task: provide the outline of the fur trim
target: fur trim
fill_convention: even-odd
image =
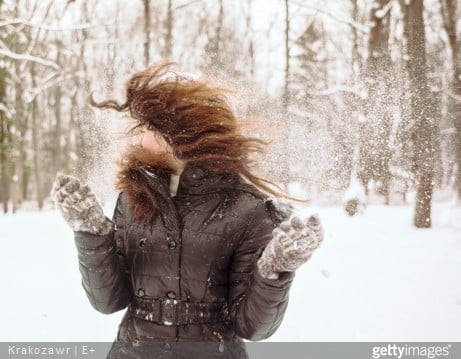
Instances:
[[[134,218],[142,222],[152,222],[161,209],[159,188],[153,188],[148,176],[146,176],[146,169],[154,172],[161,180],[165,181],[167,191],[168,190],[170,174],[179,174],[182,166],[173,155],[168,153],[158,154],[154,154],[141,147],[132,145],[127,150],[122,156],[118,163],[119,170],[116,177],[115,187],[124,193],[128,196]]]

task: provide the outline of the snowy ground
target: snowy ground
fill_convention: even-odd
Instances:
[[[348,218],[340,207],[325,207],[317,208],[327,233],[324,244],[305,266],[299,270],[292,288],[289,305],[284,322],[271,341],[460,341],[461,334],[461,208],[448,201],[434,203],[433,228],[428,230],[418,230],[411,227],[413,206],[369,206],[365,213],[353,218]],[[3,255],[0,264],[2,291],[0,299],[0,341],[113,341],[123,312],[107,315],[100,314],[91,308],[81,286],[73,235],[55,210],[47,210],[43,212],[24,211],[14,215],[0,215],[0,240]],[[110,206],[105,213],[111,214]]]

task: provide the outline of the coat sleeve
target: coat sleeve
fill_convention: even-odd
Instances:
[[[113,216],[114,229],[109,235],[96,235],[80,231],[74,232],[74,236],[78,254],[79,269],[82,276],[82,285],[91,304],[96,310],[102,313],[109,314],[125,308],[129,304],[131,293],[125,261],[125,255],[122,244],[124,243],[125,229],[125,223],[122,208],[122,194],[120,194],[117,200]]]
[[[251,215],[234,251],[230,274],[230,315],[236,333],[239,337],[255,341],[268,338],[277,330],[283,319],[288,303],[289,292],[295,273],[291,272],[279,273],[279,279],[266,279],[259,274],[256,263],[267,244],[272,238],[272,231],[281,222],[280,218],[275,216],[272,202],[261,200]]]

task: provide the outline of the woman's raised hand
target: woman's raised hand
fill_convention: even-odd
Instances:
[[[105,217],[103,210],[95,196],[88,185],[83,185],[78,178],[66,174],[58,173],[54,182],[52,190],[52,195],[56,206],[66,221],[74,231],[88,232],[97,235],[105,235],[110,233],[113,228],[113,223]]]
[[[322,242],[324,237],[323,228],[320,222],[318,215],[314,214],[302,220],[299,216],[293,215],[287,220],[283,222],[276,228],[272,232],[273,236],[272,240],[268,243],[257,263],[259,272],[263,277],[271,279],[277,279],[280,272],[291,272],[296,270],[310,258],[312,254],[319,246]]]

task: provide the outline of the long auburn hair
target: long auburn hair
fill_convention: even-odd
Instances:
[[[282,197],[301,202],[310,202],[288,196],[275,183],[252,174],[251,169],[255,164],[250,155],[256,152],[262,153],[267,142],[259,138],[245,136],[240,133],[236,117],[225,96],[226,89],[213,86],[202,80],[190,79],[169,70],[173,62],[163,62],[136,73],[130,78],[126,86],[126,101],[121,104],[114,100],[108,100],[97,103],[90,94],[89,101],[93,107],[113,109],[120,112],[128,112],[136,124],[131,130],[142,127],[159,132],[171,147],[175,156],[185,163],[203,166],[215,172],[238,174],[260,189],[277,197]],[[122,157],[118,164],[121,169],[117,174],[116,185],[117,189],[127,191],[129,196],[135,198],[134,214],[138,219],[151,220],[155,217],[159,204],[147,188],[147,184],[137,183],[137,186],[127,185],[127,179],[140,178],[136,171],[140,168],[151,165],[159,167],[166,173],[178,173],[178,168],[173,159],[167,154],[150,154],[133,145]],[[281,191],[274,190],[268,184],[275,186]]]

